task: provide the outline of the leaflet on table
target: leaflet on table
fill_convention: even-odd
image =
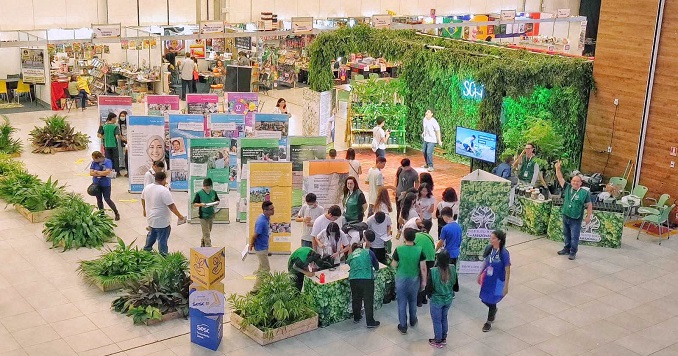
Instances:
[[[238,182],[240,179],[240,171],[238,163],[238,155],[239,139],[245,137],[245,116],[241,114],[210,114],[208,117],[208,132],[211,137],[217,137],[230,139],[229,150],[229,169],[230,173],[229,188],[234,190],[238,190]]]
[[[188,191],[188,151],[190,146],[189,141],[191,139],[204,137],[205,133],[204,119],[203,115],[193,115],[169,114],[170,154],[171,187],[173,190],[184,191]]]
[[[225,164],[229,158],[229,147],[231,143],[231,139],[227,138],[199,138],[190,140],[190,161],[189,178],[193,183],[189,188],[190,196],[192,197],[203,188],[202,185],[205,178],[210,178],[213,183],[212,189],[217,193],[220,199],[224,199],[228,194],[230,181],[235,178],[230,171],[230,165]],[[229,222],[227,211],[219,211],[219,218],[215,217],[215,222]],[[197,218],[197,209],[191,209],[192,205],[192,198],[189,202],[189,219],[193,218]]]
[[[210,114],[218,112],[218,100],[219,98],[217,94],[186,94],[187,112],[189,114]]]
[[[303,203],[303,165],[304,161],[321,160],[325,158],[326,154],[326,137],[315,137],[292,136],[288,138],[289,146],[289,156],[293,166],[293,179],[292,216],[296,216]]]
[[[226,94],[228,105],[228,112],[232,114],[241,114],[245,115],[245,126],[250,129],[250,133],[254,128],[255,122],[254,113],[258,112],[259,101],[259,97],[258,93],[249,92],[245,93],[241,92],[228,92]]]
[[[164,138],[165,134],[165,119],[161,116],[129,116],[128,121],[128,157],[129,163],[128,172],[130,185],[129,190],[133,193],[141,193],[144,187],[144,177],[147,172],[152,169],[153,162],[158,161],[166,162],[166,155]]]

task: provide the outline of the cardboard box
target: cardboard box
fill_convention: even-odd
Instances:
[[[203,291],[192,291],[189,295],[189,315],[193,315],[199,312],[205,315],[223,315],[225,311],[225,303],[224,294],[218,291],[212,290],[205,290]]]
[[[215,351],[219,348],[223,335],[223,315],[217,316],[208,316],[200,315],[200,313],[196,313],[196,315],[191,315],[190,319],[191,337],[191,342],[211,350]]]
[[[209,288],[212,285],[222,280],[225,275],[225,248],[209,247],[201,247],[199,248],[191,248],[190,257],[190,272],[192,281]]]
[[[189,293],[193,291],[198,291],[211,290],[218,291],[222,293],[224,293],[225,290],[224,285],[222,282],[216,282],[209,286],[205,286],[201,284],[197,283],[192,283],[189,287]]]

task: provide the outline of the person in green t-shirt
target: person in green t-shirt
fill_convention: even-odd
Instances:
[[[288,271],[292,278],[296,288],[301,292],[303,288],[304,276],[313,277],[314,273],[309,269],[309,265],[317,263],[322,257],[310,247],[300,247],[291,254],[288,260]]]
[[[569,260],[574,260],[578,251],[578,247],[582,223],[582,219],[587,225],[591,221],[593,210],[590,195],[586,189],[582,189],[582,181],[581,177],[577,175],[572,178],[570,183],[565,182],[561,169],[561,161],[557,161],[555,165],[557,179],[560,185],[563,189],[563,205],[562,209],[563,219],[564,248],[556,253],[559,255],[569,255]],[[588,210],[584,217],[584,209]]]
[[[434,241],[432,237],[429,232],[432,227],[432,220],[423,220],[423,229],[416,233],[414,242],[415,246],[421,247],[425,257],[427,272],[427,276],[431,269],[434,265],[435,261],[435,253],[436,249]],[[424,304],[427,304],[426,294],[423,290],[418,294],[417,301],[417,306],[420,307]]]
[[[105,151],[105,158],[112,160],[114,171],[118,174],[120,173],[119,158],[119,150],[118,143],[121,138],[120,129],[116,122],[118,117],[113,113],[109,113],[105,124],[99,128],[97,136],[103,140],[103,144]]]
[[[434,338],[429,340],[429,344],[437,348],[441,348],[445,345],[448,331],[448,313],[452,303],[454,295],[453,287],[457,279],[456,270],[455,265],[450,266],[450,257],[447,250],[443,250],[436,256],[437,267],[431,268],[426,289],[427,293],[431,300],[430,307],[430,312],[433,324],[434,334]]]
[[[374,285],[375,271],[379,271],[379,263],[376,256],[373,251],[364,248],[362,244],[352,244],[352,252],[348,255],[347,263],[350,267],[349,276],[349,280],[352,297],[352,307],[354,323],[359,323],[362,318],[361,313],[361,309],[364,301],[366,324],[368,328],[375,328],[379,326],[380,322],[374,320]],[[369,229],[364,231],[363,235],[370,244],[375,241],[375,232]]]
[[[410,326],[414,327],[417,323],[417,306],[416,302],[419,291],[424,289],[426,283],[427,273],[424,254],[421,247],[413,245],[416,237],[417,230],[410,228],[404,229],[405,240],[405,244],[397,247],[394,251],[392,265],[396,270],[396,275],[395,279],[399,321],[398,330],[403,334],[407,334],[407,311],[409,308],[409,316]]]
[[[193,202],[193,206],[198,208],[200,222],[201,226],[202,234],[201,247],[211,247],[211,239],[210,235],[212,229],[215,212],[214,203],[218,203],[220,200],[217,194],[213,189],[213,182],[211,178],[207,178],[203,180],[203,189],[202,189],[196,193]]]

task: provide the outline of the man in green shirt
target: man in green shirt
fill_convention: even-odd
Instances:
[[[116,122],[117,116],[113,113],[109,113],[105,124],[99,128],[97,136],[103,140],[103,144],[105,151],[105,157],[112,160],[114,170],[118,175],[120,171],[118,154],[119,150],[118,145],[118,140],[121,138],[120,129]]]
[[[380,325],[380,321],[375,321],[373,316],[374,312],[374,285],[375,271],[379,271],[379,263],[376,256],[372,250],[363,248],[363,244],[353,244],[353,251],[348,255],[347,263],[350,267],[349,276],[349,280],[352,297],[352,306],[354,323],[359,323],[361,319],[361,308],[364,302],[366,321],[367,328],[375,328]],[[368,242],[372,243],[375,239],[375,233],[371,230],[364,230],[363,235]]]
[[[301,292],[302,290],[305,276],[311,277],[315,275],[309,268],[310,263],[315,263],[320,260],[321,256],[310,247],[300,247],[291,254],[288,260],[288,271],[293,277],[296,288]]]
[[[207,178],[203,180],[203,189],[202,189],[196,193],[193,202],[193,206],[198,208],[198,213],[200,221],[202,233],[201,247],[211,247],[211,233],[215,212],[215,206],[220,200],[217,194],[213,189],[213,182],[211,178]]]
[[[583,219],[586,224],[590,223],[593,211],[590,195],[588,191],[581,188],[582,184],[582,180],[579,175],[572,177],[571,182],[567,183],[564,178],[561,169],[561,163],[559,160],[555,165],[557,179],[560,185],[563,189],[563,205],[562,209],[563,219],[564,249],[558,251],[558,255],[569,255],[569,260],[575,260],[577,252],[580,234]],[[585,207],[587,211],[584,218],[584,211]]]
[[[518,176],[519,180],[528,185],[535,186],[539,177],[540,168],[538,164],[535,160],[536,156],[536,152],[533,144],[528,142],[525,146],[524,150],[517,158],[514,163],[515,166],[519,167],[519,174]]]
[[[415,246],[421,247],[425,258],[426,267],[427,271],[427,275],[429,274],[431,269],[435,263],[435,244],[433,239],[429,232],[432,226],[432,220],[423,220],[424,229],[416,233],[414,242]],[[427,304],[427,300],[425,291],[421,290],[419,293],[417,299],[417,306],[420,307],[424,304]]]
[[[417,323],[417,298],[419,291],[423,290],[426,284],[427,274],[425,261],[426,259],[421,247],[413,245],[416,237],[417,230],[410,228],[404,229],[405,244],[397,247],[394,251],[392,265],[396,270],[396,275],[395,279],[399,321],[398,330],[403,334],[407,334],[407,310],[409,309],[410,326],[414,327]]]

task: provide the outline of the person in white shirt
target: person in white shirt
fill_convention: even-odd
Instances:
[[[431,110],[427,110],[423,122],[423,130],[422,134],[423,142],[423,152],[426,163],[424,167],[430,171],[434,171],[433,158],[433,154],[436,143],[442,146],[440,127]]]
[[[311,237],[313,240],[313,248],[317,249],[318,245],[320,244],[318,238],[321,232],[325,230],[329,224],[333,222],[337,222],[341,225],[343,225],[341,217],[341,208],[337,205],[332,205],[325,214],[318,217],[314,220],[313,225],[311,232]]]
[[[335,264],[339,264],[344,255],[350,250],[350,244],[348,236],[344,233],[336,222],[332,222],[317,236],[318,244],[316,251],[322,256],[326,256],[330,255],[334,258]]]
[[[193,78],[193,74],[194,70],[197,70],[197,66],[191,57],[190,53],[186,52],[184,60],[179,63],[180,74],[182,81],[182,91],[181,100],[186,100],[186,95],[192,87]]]
[[[165,168],[165,165],[163,161],[155,161],[157,162],[153,162],[153,164],[152,168],[147,171],[144,175],[144,188],[149,185],[154,184],[155,180],[155,174],[158,172],[163,172]]]
[[[387,241],[391,240],[392,228],[392,224],[390,216],[381,211],[368,218],[366,222],[369,230],[373,231],[375,234],[375,238],[373,242],[371,242],[369,247],[375,254],[379,262],[385,264],[386,260],[386,247],[385,245]]]
[[[169,189],[165,187],[166,183],[166,174],[158,171],[155,175],[155,180],[154,184],[149,185],[144,188],[141,194],[141,200],[143,212],[143,216],[146,217],[149,230],[144,248],[147,251],[152,251],[153,246],[157,240],[159,253],[164,256],[168,254],[168,247],[167,243],[169,238],[170,232],[171,217],[170,212],[175,214],[178,218],[180,223],[185,222],[185,218],[177,209]]]
[[[303,225],[301,240],[301,247],[313,247],[313,238],[311,235],[315,220],[323,214],[324,208],[317,204],[317,196],[313,193],[308,193],[305,198],[306,204],[303,205],[297,215],[296,221],[302,223]]]
[[[369,185],[369,198],[368,202],[369,206],[368,211],[368,216],[372,215],[374,210],[374,206],[376,202],[379,188],[384,186],[384,179],[381,170],[385,168],[386,162],[386,158],[379,155],[376,159],[376,164],[368,172],[367,178],[367,182]]]
[[[349,162],[349,174],[348,172],[349,177],[354,177],[358,182],[362,173],[361,165],[360,161],[356,159],[356,151],[352,148],[347,148],[345,159]]]
[[[387,144],[391,131],[389,130],[386,131],[382,128],[385,124],[385,117],[378,117],[376,122],[377,124],[373,129],[373,134],[372,149],[375,153],[376,157],[385,157],[385,151]]]
[[[424,183],[425,184],[420,185],[418,191],[418,195],[416,203],[416,209],[421,218],[424,220],[432,221],[436,201],[434,197],[432,196],[432,192],[428,184]]]

